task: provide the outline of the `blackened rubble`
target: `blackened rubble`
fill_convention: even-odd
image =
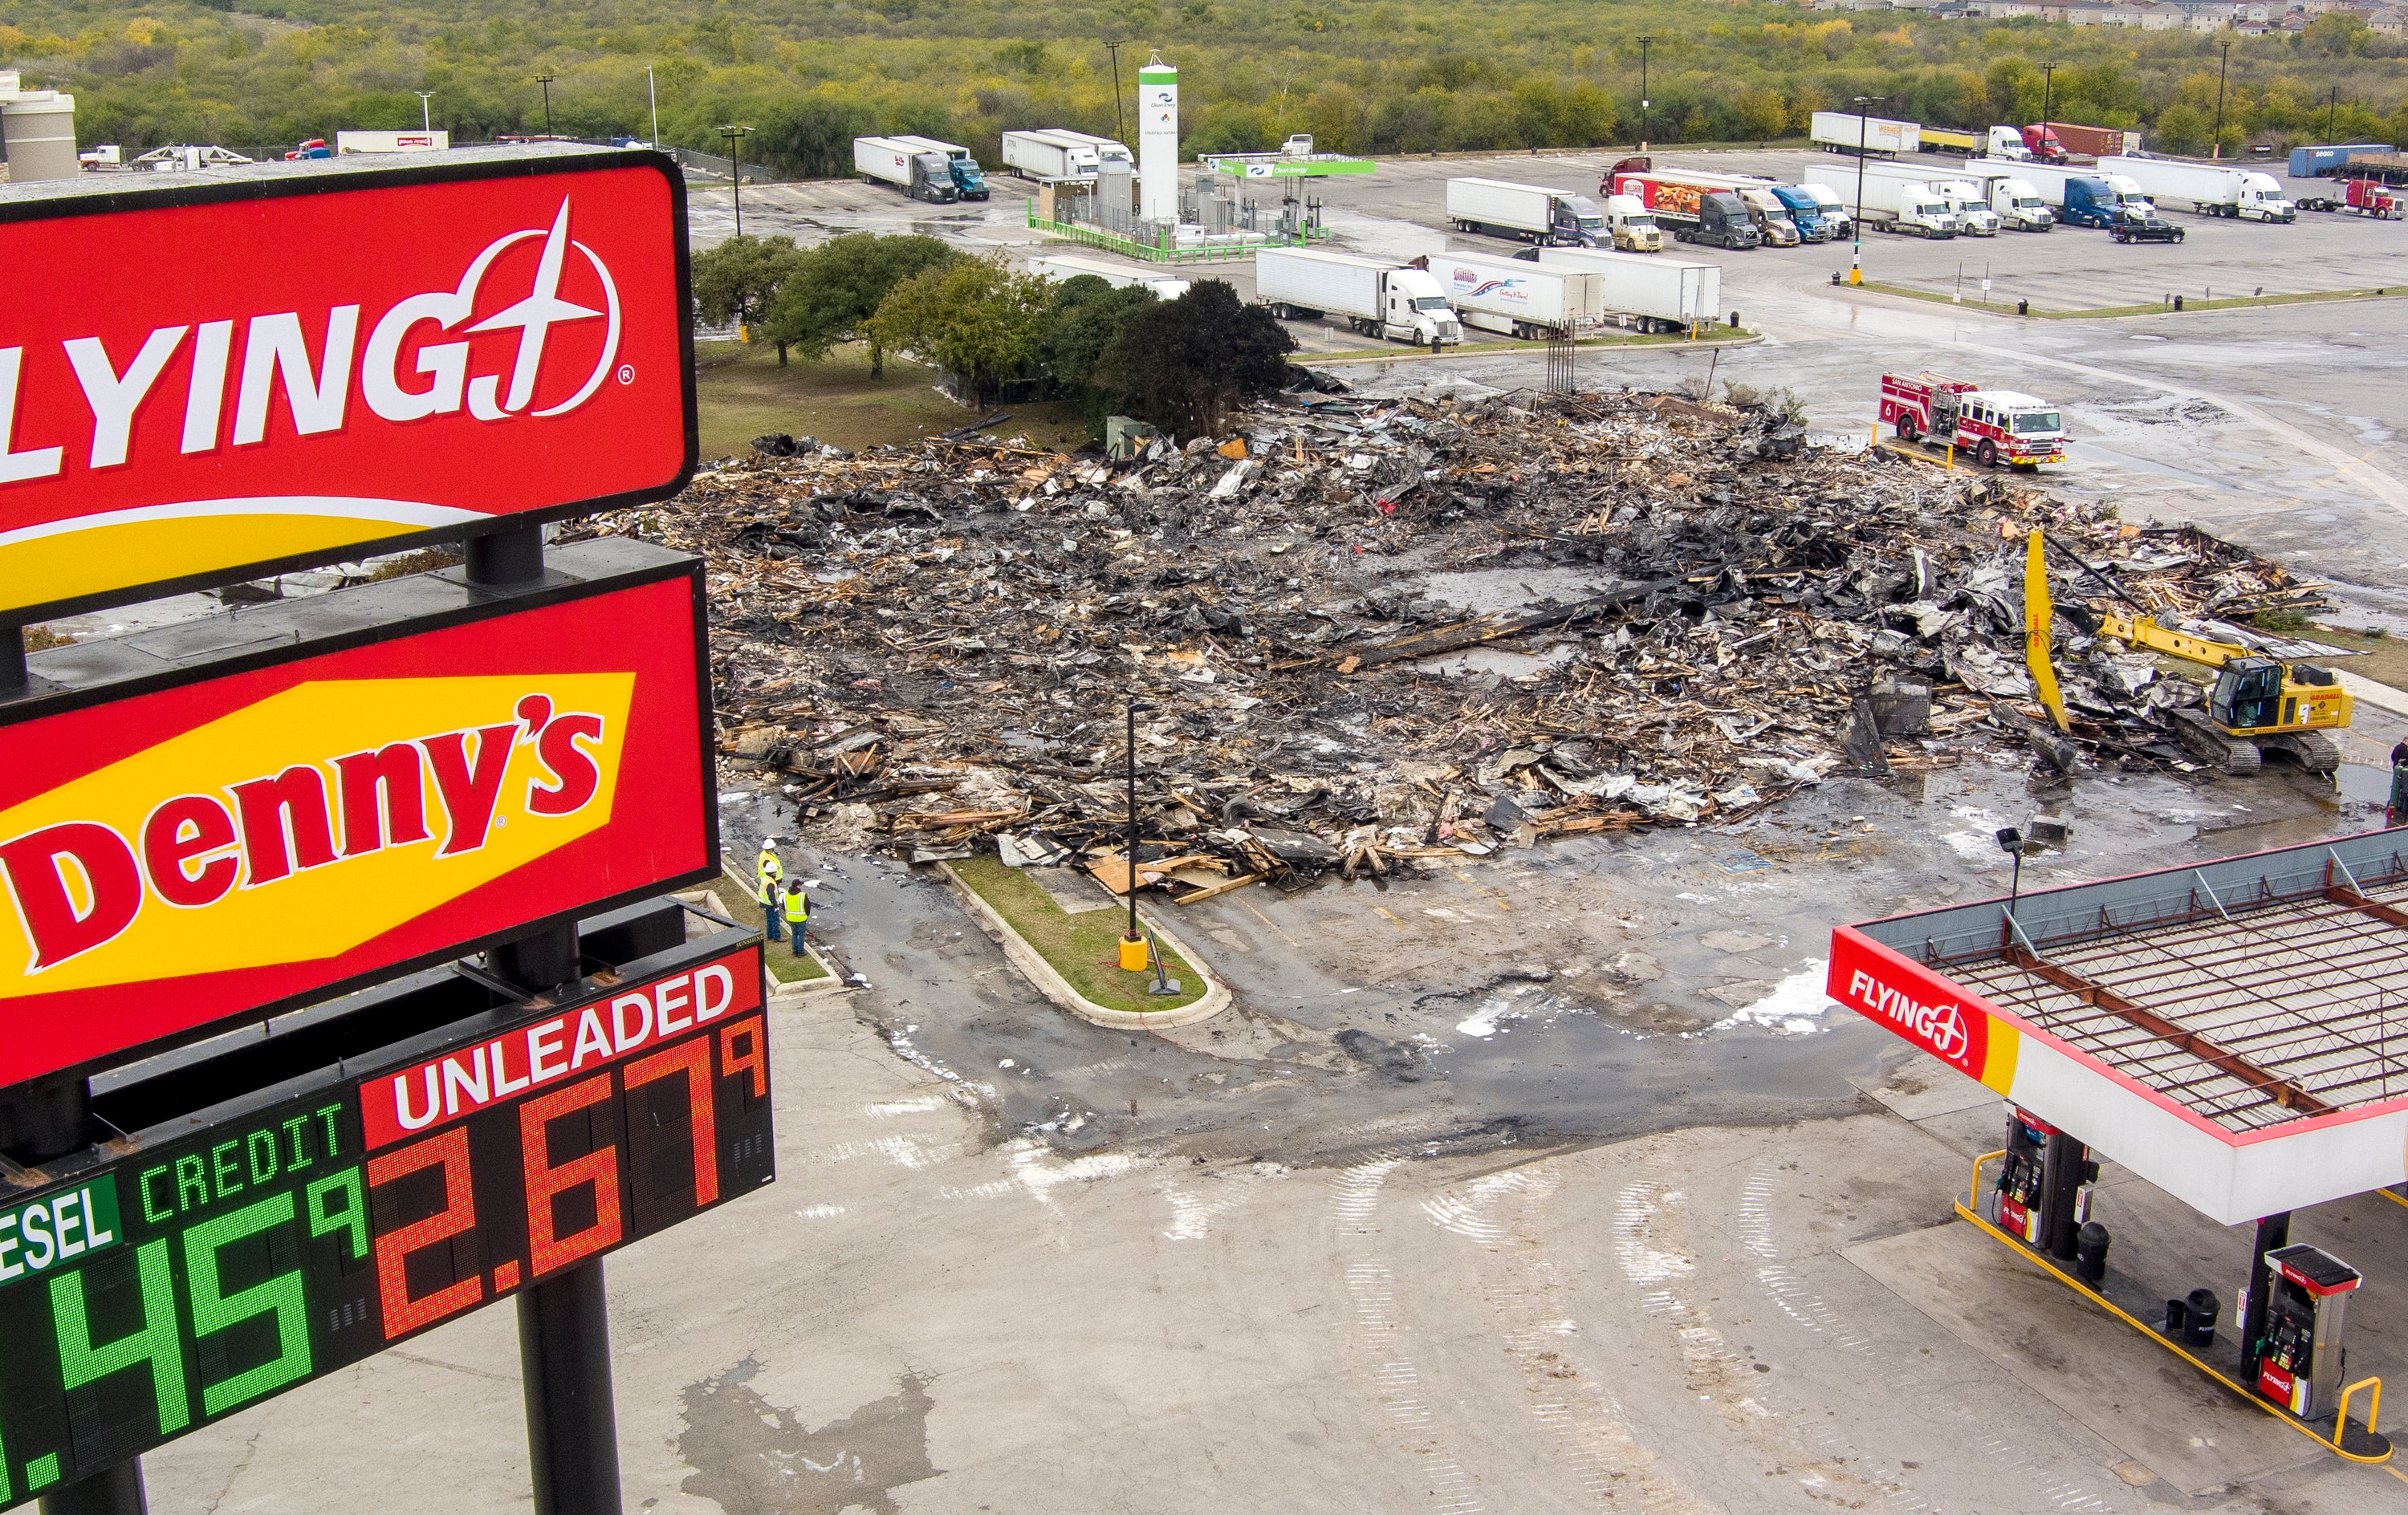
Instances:
[[[2200,699],[2199,686],[2059,620],[2057,661],[2075,727],[2069,740],[2048,730],[2022,663],[2023,541],[2036,525],[2144,605],[2191,625],[2325,602],[2277,565],[2189,527],[2142,527],[2049,495],[2040,480],[1936,467],[1844,443],[1804,446],[1764,414],[1636,392],[1451,401],[1332,397],[1307,391],[1246,412],[1227,438],[1151,443],[1125,462],[958,436],[854,454],[813,446],[713,465],[669,505],[598,518],[587,529],[635,534],[709,555],[717,722],[726,768],[780,786],[824,840],[926,857],[993,845],[1011,863],[1118,858],[1125,837],[1125,696],[1138,695],[1143,878],[1187,900],[1255,877],[1285,882],[1579,833],[1730,821],[1831,774],[1950,766],[1975,750],[2018,742],[2047,765],[2188,768],[2164,711]],[[2061,602],[2106,593],[2082,577],[2058,583]]]

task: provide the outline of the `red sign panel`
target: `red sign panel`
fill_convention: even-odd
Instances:
[[[672,495],[692,473],[695,441],[682,179],[655,153],[587,153],[482,158],[440,166],[313,172],[297,168],[204,186],[45,197],[0,207],[0,622],[127,600],[169,587],[239,579],[278,567],[343,559],[415,536],[468,535],[502,518],[535,520]]]
[[[288,657],[230,674],[0,725],[0,1086],[191,1034],[456,953],[551,917],[587,912],[716,870],[707,693],[698,683],[699,565],[677,561],[460,624],[378,626],[365,644]]]
[[[1988,1013],[1948,979],[1897,955],[1883,952],[1858,932],[1843,927],[1834,932],[1827,988],[1831,996],[1965,1074],[1988,1082],[1991,1021]]]

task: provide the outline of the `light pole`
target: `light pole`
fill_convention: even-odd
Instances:
[[[648,99],[650,107],[652,129],[649,146],[657,150],[659,146],[656,83],[652,65],[647,65]]]
[[[2333,141],[2334,128],[2334,117],[2337,107],[2337,98],[2338,91],[2336,86],[2329,91],[2328,130],[2325,136],[2327,143]]]
[[[1641,47],[1642,82],[1641,95],[1642,127],[1640,150],[1642,154],[1648,151],[1648,140],[1650,133],[1650,102],[1648,88],[1648,54],[1652,40],[1652,36],[1642,35],[1637,39]]]
[[[1142,709],[1151,710],[1151,706],[1141,706],[1133,694],[1127,700],[1126,730],[1127,741],[1126,774],[1127,813],[1126,885],[1129,915],[1121,950],[1121,965],[1124,969],[1145,966],[1142,954],[1143,937],[1138,926],[1137,904],[1140,824],[1137,793],[1136,715]],[[1133,965],[1132,955],[1139,959]]]
[[[423,128],[431,135],[431,96],[434,92],[418,91],[413,93],[422,100]]]
[[[734,194],[735,236],[739,237],[743,235],[741,229],[740,187],[740,139],[752,131],[752,127],[734,124],[722,124],[717,133],[728,143],[731,166],[731,181]]]
[[[2219,43],[2222,52],[2219,68],[2218,93],[2211,159],[2221,159],[2221,132],[2224,114],[2224,104],[2229,50],[2232,44],[2229,39],[2222,39]]]
[[[552,112],[549,96],[549,85],[555,80],[556,76],[548,73],[533,77],[531,81],[538,82],[542,89],[544,107],[545,136],[553,136]]]
[[[1125,44],[1125,40],[1106,40],[1103,44],[1111,54],[1114,87],[1116,123],[1116,136],[1125,144],[1125,107],[1118,66],[1118,51]]]
[[[2042,64],[2044,85],[2043,105],[2040,121],[2041,133],[2040,139],[2043,146],[2050,139],[2049,123],[2053,104],[2053,71],[2059,64],[2053,60]],[[2035,155],[2045,161],[2044,151]]]
[[[1868,108],[1870,103],[1886,103],[1891,97],[1856,96],[1851,101],[1858,106],[1860,124],[1857,181],[1855,217],[1852,226],[1852,258],[1849,281],[1852,286],[1861,285],[1861,260],[1865,160],[1869,144],[1868,128]]]

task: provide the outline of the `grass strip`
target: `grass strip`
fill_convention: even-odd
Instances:
[[[829,978],[827,970],[807,953],[796,955],[789,940],[764,943],[767,965],[774,979],[782,984]],[[724,907],[727,916],[751,928],[762,929],[765,916],[757,899],[734,882],[732,876],[724,876],[716,886],[710,886]]]
[[[2196,300],[2187,298],[2181,311],[2163,302],[2056,311],[2033,307],[2022,314],[2036,320],[2086,320],[2196,313],[2214,310],[2379,298],[2398,298],[2408,294],[2408,288],[2385,288],[2299,293]],[[1861,289],[1995,314],[2018,315],[2014,303],[1954,298],[1950,293],[1868,280]]]
[[[1135,1012],[1156,1012],[1179,1008],[1202,997],[1207,987],[1203,977],[1166,944],[1161,949],[1168,974],[1182,984],[1178,995],[1156,997],[1145,993],[1153,975],[1123,971],[1117,965],[1118,944],[1126,921],[1125,908],[1066,912],[1039,884],[992,856],[982,855],[951,863],[954,875],[997,913],[1085,999],[1109,1009]]]

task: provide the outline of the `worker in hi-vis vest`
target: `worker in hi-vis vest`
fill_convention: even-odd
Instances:
[[[774,838],[764,837],[756,865],[757,900],[764,914],[767,941],[780,941],[780,883],[783,873]]]
[[[782,906],[782,915],[792,938],[793,950],[798,953],[803,951],[810,911],[809,898],[801,880],[786,881]]]

